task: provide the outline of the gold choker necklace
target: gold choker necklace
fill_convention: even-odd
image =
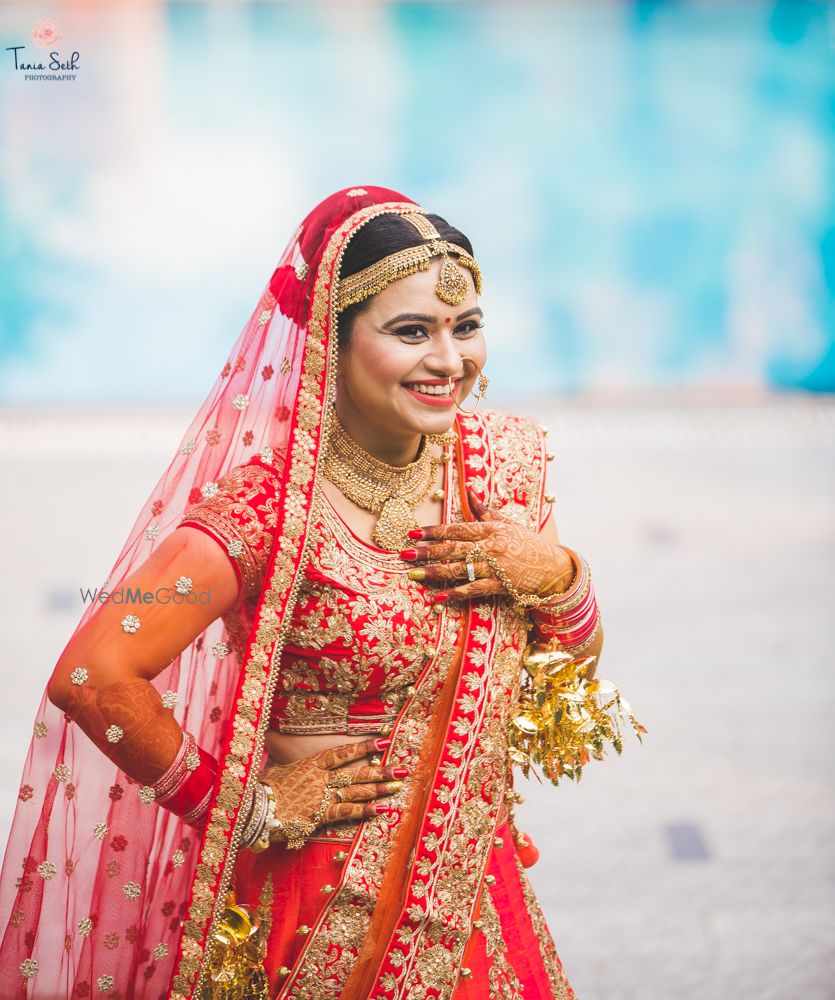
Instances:
[[[377,459],[362,449],[346,432],[334,411],[327,438],[323,473],[349,499],[361,508],[379,515],[373,534],[375,544],[388,551],[400,551],[408,542],[408,530],[418,527],[414,510],[430,495],[438,467],[447,457],[437,458],[429,450],[430,443],[444,447],[454,441],[454,432],[422,436],[418,459],[405,466],[392,466]]]

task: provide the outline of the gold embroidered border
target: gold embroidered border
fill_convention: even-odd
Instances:
[[[575,994],[566,978],[552,937],[546,923],[545,918],[523,866],[517,855],[515,859],[527,912],[538,940],[542,959],[551,985],[553,1000],[575,1000]]]
[[[276,541],[272,548],[270,579],[256,610],[254,633],[242,670],[234,708],[230,718],[228,745],[210,806],[208,820],[202,836],[172,982],[170,1000],[185,1000],[199,994],[207,972],[208,947],[225,905],[240,836],[240,807],[245,794],[258,778],[252,762],[261,762],[268,719],[265,706],[271,703],[291,611],[297,596],[308,547],[308,531],[312,487],[318,474],[319,437],[333,399],[335,383],[336,338],[328,335],[334,328],[334,311],[331,293],[348,234],[377,215],[387,212],[407,213],[416,210],[413,203],[391,202],[366,207],[351,215],[330,238],[317,271],[302,361],[302,372],[296,406],[298,421],[292,430],[287,460],[285,493],[278,509]],[[322,400],[322,375],[325,391]]]
[[[488,975],[489,1000],[531,1000],[523,996],[523,988],[513,967],[507,959],[507,946],[504,940],[500,919],[489,890],[482,894],[480,917],[484,924],[482,931],[484,936],[486,955],[491,960]]]
[[[492,669],[499,667],[502,645],[502,612],[486,602],[475,607],[480,624],[475,627],[472,646],[460,679],[456,716],[452,722],[455,768],[447,766],[444,775],[448,782],[437,795],[442,807],[433,809],[428,818],[429,829],[422,838],[423,855],[418,862],[414,893],[421,901],[409,909],[413,931],[390,956],[390,961],[400,972],[383,976],[382,985],[395,1000],[420,1000],[436,990],[441,998],[450,997],[455,987],[478,892],[492,842],[503,797],[504,766],[494,768],[495,747],[491,723],[492,696],[496,687]],[[491,789],[484,800],[484,787]]]
[[[377,820],[364,823],[358,831],[355,824],[343,824],[357,833],[337,891],[325,905],[294,966],[278,995],[283,1000],[332,1000],[340,991],[352,969],[369,924],[382,879],[394,829],[383,815]],[[442,610],[435,650],[415,683],[415,694],[402,708],[391,733],[392,743],[387,758],[389,765],[407,767],[411,771],[424,742],[432,710],[442,689],[454,656],[463,617],[462,609],[447,607]],[[453,519],[460,517],[454,465],[447,463],[445,494],[449,501],[449,516]],[[392,800],[400,809],[411,807],[412,792],[408,776],[402,791]]]

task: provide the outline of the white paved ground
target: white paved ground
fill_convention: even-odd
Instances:
[[[722,403],[679,398],[650,404],[561,401],[538,408],[558,455],[551,475],[562,541],[586,554],[594,573],[607,636],[600,674],[616,680],[651,733],[643,749],[631,740],[622,758],[590,766],[580,786],[530,787],[519,817],[543,853],[530,873],[580,1000],[831,1000],[835,995],[835,678],[832,671],[835,648],[835,399],[785,397]],[[0,413],[0,504],[5,572],[0,577],[0,677],[0,842],[4,844],[35,707],[46,678],[81,613],[76,587],[101,583],[148,490],[184,431],[190,413]]]

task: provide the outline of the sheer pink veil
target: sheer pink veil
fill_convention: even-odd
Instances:
[[[36,997],[44,1000],[105,995],[117,1000],[166,997],[171,990],[184,923],[193,904],[201,834],[161,807],[140,801],[139,787],[105,757],[76,725],[47,700],[45,692],[37,714],[0,878],[0,997]],[[328,293],[327,314],[319,323],[330,337],[330,279],[320,266],[333,237],[361,209],[405,211],[416,204],[396,191],[371,186],[341,190],[321,202],[295,231],[211,391],[188,428],[174,456],[142,508],[103,588],[116,589],[180,523],[187,508],[202,497],[202,488],[268,447],[285,456],[305,394],[302,373],[314,285]],[[215,658],[211,647],[227,638],[223,623],[218,619],[153,680],[158,692],[176,692],[175,717],[209,753],[222,760],[229,744],[241,669],[235,657]],[[80,620],[76,631],[102,606],[93,601]],[[252,634],[258,629],[261,601]]]

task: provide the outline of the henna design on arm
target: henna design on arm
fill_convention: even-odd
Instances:
[[[177,755],[183,738],[182,730],[170,711],[165,709],[157,691],[146,679],[112,683],[98,690],[91,685],[75,686],[69,693],[66,711],[107,757],[130,777],[145,784],[152,785],[167,771]],[[118,727],[122,733],[114,743],[109,740],[107,734],[111,727]]]

